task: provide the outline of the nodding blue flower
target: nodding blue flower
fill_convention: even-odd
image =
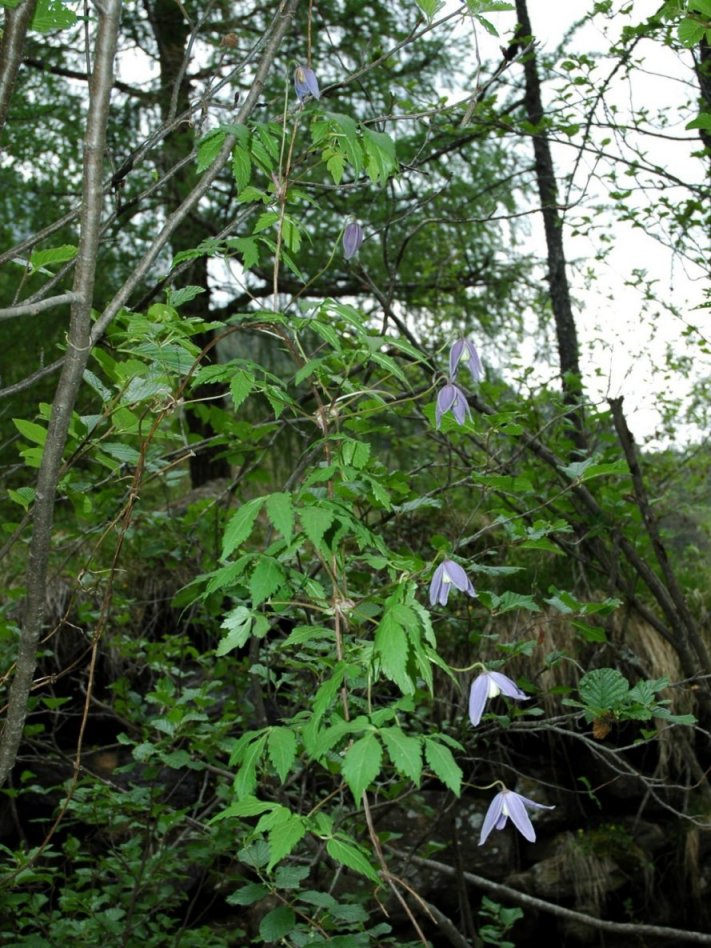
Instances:
[[[313,70],[309,66],[296,66],[294,74],[294,82],[296,94],[302,104],[310,94],[314,99],[320,99],[320,92],[317,79]]]
[[[443,606],[447,604],[449,592],[452,585],[461,591],[466,593],[472,597],[476,596],[475,589],[463,568],[452,560],[446,560],[437,567],[431,581],[429,593],[431,606],[437,603]]]
[[[484,819],[481,831],[479,845],[483,845],[493,829],[501,830],[505,827],[508,817],[528,842],[535,842],[536,835],[527,811],[526,807],[538,809],[553,809],[554,807],[537,803],[513,791],[504,788],[492,800]]]
[[[485,671],[474,680],[471,688],[469,702],[469,715],[472,725],[477,726],[480,722],[487,700],[502,694],[514,700],[529,700],[528,696],[509,678],[500,672],[492,671]]]
[[[449,358],[450,378],[454,381],[460,361],[464,361],[468,368],[474,383],[478,383],[483,376],[483,369],[480,358],[474,343],[466,339],[460,339],[454,343],[451,349]]]
[[[364,238],[363,230],[360,224],[352,220],[345,228],[343,235],[343,246],[345,259],[350,260],[359,250]]]
[[[442,416],[450,410],[458,424],[463,425],[467,416],[471,417],[469,407],[464,394],[459,387],[449,381],[438,393],[436,405],[436,426],[438,430],[440,428]]]

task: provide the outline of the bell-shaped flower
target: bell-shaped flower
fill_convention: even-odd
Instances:
[[[303,103],[309,95],[316,99],[320,99],[320,92],[318,82],[315,73],[310,67],[300,65],[296,67],[294,74],[294,84],[297,97]]]
[[[446,560],[437,567],[432,578],[429,592],[431,605],[438,603],[443,606],[447,604],[449,594],[451,586],[455,586],[458,590],[466,593],[472,597],[476,596],[475,589],[463,568],[452,560]]]
[[[474,383],[478,383],[483,376],[483,369],[478,352],[473,342],[466,339],[460,339],[454,343],[450,351],[449,361],[450,377],[452,380],[455,378],[460,361],[464,362],[469,370]]]
[[[487,700],[502,694],[514,700],[528,700],[528,696],[507,676],[497,671],[484,671],[474,681],[471,687],[469,702],[469,715],[472,725],[477,726],[481,719]]]
[[[484,819],[481,831],[479,845],[483,845],[493,829],[503,830],[509,817],[514,825],[528,842],[535,842],[536,835],[526,808],[545,809],[553,809],[554,807],[537,803],[513,791],[504,788],[492,800]]]
[[[350,260],[359,250],[364,238],[363,230],[360,224],[352,220],[345,228],[343,235],[343,246],[345,259]]]
[[[464,394],[455,384],[449,382],[438,393],[436,405],[436,426],[438,430],[440,428],[442,416],[450,410],[458,424],[463,425],[467,416],[471,418],[469,407]]]

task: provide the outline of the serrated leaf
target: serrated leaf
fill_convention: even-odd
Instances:
[[[425,758],[435,774],[456,796],[460,796],[461,791],[462,771],[448,748],[430,738],[425,738]]]
[[[363,143],[366,155],[366,173],[374,183],[385,184],[391,174],[397,171],[398,166],[394,142],[387,134],[374,131],[362,125]]]
[[[380,729],[379,734],[383,740],[387,751],[393,764],[397,771],[407,777],[419,786],[422,769],[422,748],[420,739],[406,734],[398,727],[389,727]]]
[[[263,753],[268,734],[264,733],[251,743],[242,754],[242,763],[234,781],[234,788],[235,794],[239,801],[245,797],[252,796],[256,787],[256,766]]]
[[[260,497],[249,501],[241,506],[232,517],[226,526],[223,539],[222,558],[227,557],[250,536],[257,516],[265,499]]]
[[[285,577],[283,569],[276,559],[262,555],[258,560],[249,582],[251,598],[253,606],[258,606],[272,595],[283,584]]]
[[[43,33],[59,29],[64,29],[73,25],[77,22],[77,15],[59,0],[38,0],[32,22],[31,28],[38,32]]]
[[[338,147],[342,150],[357,176],[360,172],[363,165],[363,151],[358,136],[356,122],[348,115],[340,113],[328,113],[328,117],[333,121],[332,133],[338,137]]]
[[[416,687],[407,672],[408,646],[408,640],[405,630],[398,622],[392,609],[383,615],[375,634],[375,651],[380,659],[382,670],[386,677],[395,682],[404,694],[412,694]]]
[[[581,700],[586,707],[600,711],[614,711],[620,708],[629,697],[630,686],[627,680],[616,668],[602,668],[589,671],[581,678],[578,688]]]
[[[223,656],[234,649],[243,647],[249,641],[253,620],[252,611],[241,605],[236,607],[227,614],[221,624],[221,628],[226,629],[228,633],[219,643],[216,649],[216,656]]]
[[[234,409],[237,410],[247,398],[254,388],[255,384],[255,379],[252,374],[242,369],[237,369],[230,380],[230,392],[232,397]]]
[[[269,229],[277,222],[279,221],[280,216],[277,212],[269,211],[264,211],[258,218],[253,229],[253,234],[257,234]]]
[[[376,883],[380,883],[380,876],[370,862],[366,854],[353,843],[332,837],[327,842],[326,848],[329,855],[337,862],[355,871]]]
[[[74,259],[78,251],[76,246],[67,244],[57,247],[33,252],[30,257],[30,264],[31,272],[36,272],[46,267],[51,264],[59,264],[67,262]]]
[[[303,531],[314,546],[318,549],[323,549],[323,538],[325,533],[333,523],[334,517],[334,511],[322,507],[310,506],[299,510],[299,518]]]
[[[197,173],[201,173],[212,164],[217,157],[224,143],[227,134],[224,129],[219,128],[210,130],[197,145]]]
[[[238,192],[242,192],[247,186],[251,178],[251,160],[248,150],[239,144],[235,144],[232,154],[232,170]]]
[[[237,238],[231,238],[227,240],[227,245],[231,248],[236,249],[242,257],[242,263],[245,269],[250,269],[259,263],[259,248],[258,243],[253,237],[239,237]]]
[[[280,726],[271,728],[268,735],[267,747],[269,758],[283,784],[295,760],[297,749],[297,741],[296,736],[290,728]]]
[[[296,922],[295,913],[290,907],[281,905],[269,912],[261,921],[259,927],[259,933],[261,937],[265,942],[272,943],[277,942],[293,930]]]
[[[266,502],[266,506],[267,514],[274,527],[279,530],[289,543],[292,539],[294,523],[294,514],[291,494],[286,492],[275,492],[267,497]]]
[[[349,748],[345,755],[341,771],[343,777],[353,794],[356,804],[360,805],[363,794],[380,772],[382,757],[382,748],[375,735],[371,732],[358,740]]]
[[[190,301],[206,291],[204,287],[194,285],[190,285],[177,290],[171,290],[168,295],[168,306],[176,309],[185,303]]]
[[[304,822],[299,816],[289,813],[287,818],[274,826],[269,832],[268,839],[270,854],[270,858],[267,868],[268,872],[286,856],[290,854],[306,833],[306,828]]]
[[[259,901],[269,894],[269,890],[267,886],[262,883],[249,883],[227,896],[225,900],[227,904],[232,905],[249,906]]]
[[[236,817],[245,818],[259,815],[271,811],[278,805],[272,802],[263,801],[249,794],[241,800],[232,803],[223,811],[211,819],[211,823],[221,821],[227,818]]]

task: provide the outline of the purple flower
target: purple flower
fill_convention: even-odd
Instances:
[[[360,224],[352,220],[346,227],[343,234],[343,241],[344,255],[346,260],[350,260],[358,251],[363,241],[364,237],[363,230]]]
[[[307,66],[297,66],[294,73],[294,82],[296,94],[302,104],[309,94],[316,99],[320,99],[320,92],[317,79],[313,70]]]
[[[476,596],[475,590],[463,568],[451,560],[446,560],[437,567],[431,581],[429,593],[431,606],[437,603],[443,606],[447,604],[450,588],[453,584],[460,591],[465,592],[472,597]]]
[[[474,343],[469,340],[461,339],[454,343],[450,351],[449,362],[451,380],[455,378],[460,361],[463,359],[469,370],[474,383],[479,382],[483,376],[483,368],[477,351]]]
[[[479,725],[487,700],[502,694],[515,700],[528,700],[528,696],[509,678],[500,672],[492,671],[485,671],[476,678],[471,687],[469,703],[469,714],[471,722],[474,726]]]
[[[479,845],[483,845],[493,829],[502,830],[506,824],[509,817],[522,835],[530,842],[535,842],[536,835],[525,807],[530,807],[538,809],[553,809],[555,806],[548,806],[537,803],[513,791],[504,788],[493,799],[486,814],[481,831]]]
[[[458,387],[449,381],[438,393],[436,405],[436,427],[439,429],[443,415],[451,410],[454,417],[458,424],[463,425],[467,416],[471,417],[469,407],[464,394]]]

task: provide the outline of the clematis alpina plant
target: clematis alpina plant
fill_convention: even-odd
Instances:
[[[464,362],[469,370],[472,380],[475,384],[479,382],[483,376],[483,369],[480,358],[474,343],[466,339],[460,339],[453,344],[450,351],[449,360],[450,379],[453,381],[455,379],[460,362]]]
[[[294,74],[294,84],[297,97],[298,97],[302,104],[310,94],[316,100],[320,99],[320,92],[318,82],[315,73],[310,67],[300,65],[296,67]]]
[[[449,381],[438,393],[436,405],[436,426],[438,430],[440,426],[442,418],[447,412],[451,411],[458,424],[463,425],[467,416],[471,418],[469,407],[464,394],[458,386]]]
[[[359,250],[364,238],[363,230],[360,224],[352,220],[345,228],[343,235],[343,246],[345,259],[350,260]]]
[[[469,702],[469,715],[472,725],[477,726],[480,722],[487,700],[496,697],[501,694],[514,700],[530,700],[528,696],[507,676],[499,672],[485,670],[475,679],[471,687]]]
[[[429,593],[431,606],[437,603],[443,606],[447,604],[449,593],[452,586],[472,597],[477,596],[474,587],[463,568],[452,560],[446,560],[437,567],[431,581]]]
[[[504,787],[493,799],[485,816],[481,831],[479,845],[483,845],[493,829],[502,830],[505,826],[509,817],[523,837],[530,842],[535,842],[536,835],[526,808],[543,809],[552,809],[556,807],[540,804]]]

